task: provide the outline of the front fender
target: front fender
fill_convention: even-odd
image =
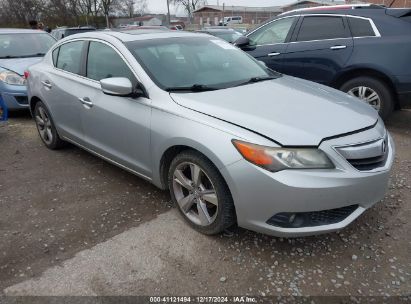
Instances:
[[[235,162],[242,158],[233,145],[231,141],[235,136],[213,127],[184,117],[171,114],[171,113],[153,109],[152,118],[151,144],[152,158],[152,182],[158,187],[163,188],[160,174],[161,170],[161,161],[164,154],[167,150],[173,147],[180,146],[188,147],[198,151],[203,154],[220,170],[226,166]]]

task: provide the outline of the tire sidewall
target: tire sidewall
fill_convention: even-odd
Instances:
[[[232,198],[227,186],[223,178],[216,167],[204,156],[194,151],[187,151],[177,155],[171,163],[168,175],[168,185],[173,203],[174,203],[182,216],[189,225],[201,233],[211,235],[219,233],[233,224],[232,220],[230,218],[230,214],[233,210],[229,210],[233,204]],[[214,186],[218,199],[217,216],[213,223],[206,226],[201,226],[194,223],[188,218],[181,209],[177,201],[173,191],[173,174],[178,165],[185,162],[188,162],[196,164],[204,171]]]
[[[350,80],[343,84],[340,89],[345,92],[348,93],[351,89],[355,87],[362,86],[368,87],[375,91],[379,95],[381,102],[380,110],[379,111],[379,115],[384,119],[388,117],[392,111],[394,107],[393,102],[393,96],[390,90],[386,84],[380,80],[375,78],[369,77],[358,77]],[[360,101],[363,102],[365,101]]]
[[[40,101],[36,103],[34,112],[34,116],[36,116],[38,114],[38,110],[41,106],[44,109],[50,121],[51,125],[51,130],[53,138],[51,143],[49,144],[44,141],[40,134],[40,131],[36,121],[36,127],[40,137],[42,141],[47,147],[51,149],[55,149],[58,148],[58,143],[59,139],[57,131],[55,127],[55,125],[51,115],[48,109],[43,102]]]

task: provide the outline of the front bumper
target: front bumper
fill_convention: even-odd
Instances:
[[[9,85],[2,82],[0,82],[0,93],[7,108],[10,110],[26,109],[30,106],[28,104],[27,87],[25,86],[19,86]]]
[[[365,211],[383,198],[387,188],[390,170],[393,162],[395,150],[392,138],[389,136],[388,143],[389,147],[387,159],[384,166],[371,172],[361,172],[350,165],[343,157],[332,151],[333,147],[345,141],[340,139],[336,139],[324,142],[320,146],[330,157],[336,165],[336,169],[328,170],[286,170],[274,173],[268,171],[253,165],[245,160],[241,160],[224,168],[222,172],[232,193],[236,209],[238,225],[244,228],[271,235],[290,237],[304,236],[325,233],[338,230],[347,226]],[[346,207],[346,206],[357,205],[354,211],[340,221],[316,226],[309,226],[297,228],[285,228],[266,223],[277,213],[301,213],[321,211]],[[360,136],[356,134],[343,139],[360,140]],[[361,132],[371,135],[375,130]]]

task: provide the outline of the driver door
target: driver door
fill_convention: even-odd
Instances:
[[[250,40],[250,45],[245,51],[258,60],[264,62],[269,68],[282,73],[282,63],[283,55],[286,51],[290,37],[298,20],[298,16],[292,16],[275,20],[261,27],[247,36]]]
[[[113,77],[124,77],[129,79],[133,85],[137,85],[137,79],[131,69],[122,56],[109,44],[90,40],[87,55],[86,73],[88,90],[77,97],[87,101],[83,105],[82,117],[85,139],[89,148],[99,154],[146,177],[151,177],[150,135],[151,105],[150,99],[143,97],[138,98],[104,95],[99,82],[102,79]]]

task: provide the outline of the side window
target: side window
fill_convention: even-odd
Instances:
[[[57,48],[53,50],[52,55],[53,65],[55,66],[57,65],[57,61],[59,50],[59,48]]]
[[[280,43],[284,43],[296,17],[291,17],[289,18],[284,18],[270,23],[264,26],[248,36],[252,44],[257,45],[271,44]]]
[[[298,34],[297,41],[306,41],[319,40],[330,39],[345,38],[349,37],[342,17],[316,16],[309,16],[304,18],[302,23]]]
[[[371,25],[370,21],[366,19],[349,17],[350,18],[348,18],[351,31],[353,37],[360,37],[375,36],[375,33]]]
[[[59,47],[60,50],[58,54],[57,65],[56,63],[57,68],[70,72],[77,74],[80,74],[82,49],[85,42],[81,41],[75,41],[64,44]]]
[[[135,86],[137,82],[132,72],[125,62],[113,48],[105,44],[98,42],[91,41],[89,47],[88,53],[87,68],[87,77],[91,79],[99,81],[102,79],[113,77],[123,77],[128,78]]]

